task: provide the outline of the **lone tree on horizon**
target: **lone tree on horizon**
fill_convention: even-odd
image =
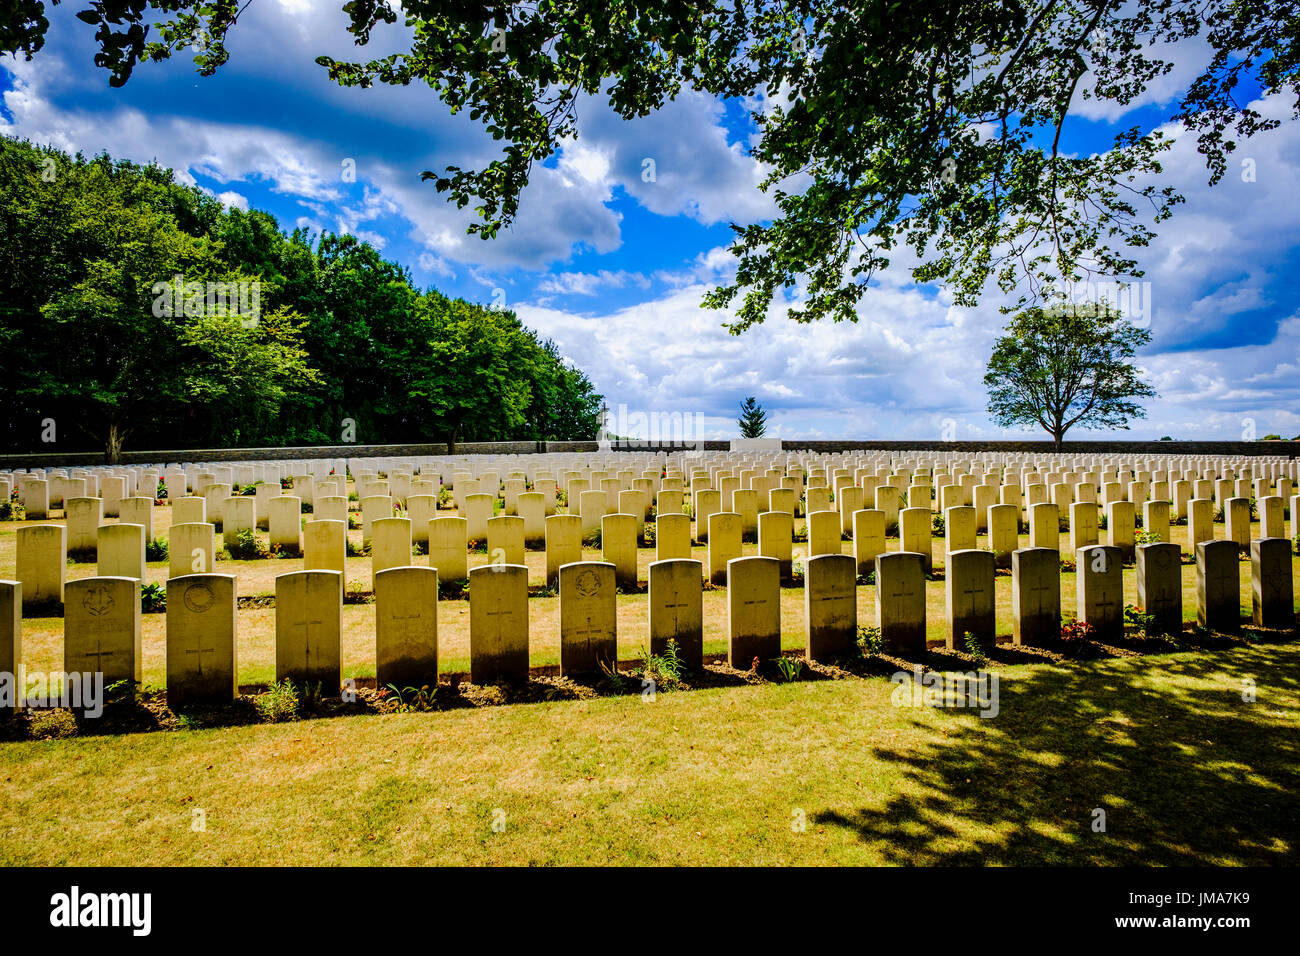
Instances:
[[[1129,420],[1147,415],[1135,399],[1154,397],[1157,392],[1140,378],[1140,371],[1131,361],[1137,349],[1151,341],[1150,331],[1134,326],[1109,304],[1082,306],[1031,307],[1013,317],[995,344],[984,379],[989,395],[989,413],[1000,427],[1037,423],[1053,437],[1055,449],[1060,450],[1065,433],[1074,426],[1127,429]]]
[[[737,422],[742,438],[760,438],[766,433],[766,413],[757,402],[755,397],[749,395],[741,404],[741,414]]]

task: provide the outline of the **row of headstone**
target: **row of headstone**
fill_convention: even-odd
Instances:
[[[166,622],[167,685],[170,705],[231,699],[238,693],[236,587],[233,575],[205,573],[171,579]],[[314,570],[283,574],[276,578],[275,677],[332,694],[340,685],[343,579],[338,571]],[[68,582],[65,597],[64,663],[66,673],[100,672],[106,682],[141,679],[141,623],[139,581],[131,577],[99,576]],[[438,570],[402,565],[375,574],[377,683],[419,686],[436,682],[438,671]],[[470,680],[476,684],[526,680],[530,670],[527,567],[497,563],[470,571]],[[577,561],[559,568],[560,671],[563,675],[588,674],[617,663],[617,568],[610,562]],[[742,670],[781,655],[780,562],[769,556],[731,558],[726,568],[728,663]],[[674,640],[679,658],[690,668],[702,667],[704,617],[701,562],[672,558],[649,565],[648,611],[650,652],[661,653]],[[858,630],[856,564],[850,555],[821,555],[808,560],[805,585],[805,654],[812,660],[827,660],[853,650]],[[916,552],[880,555],[876,571],[876,621],[886,652],[913,658],[926,652],[927,616],[924,557]],[[1033,647],[1052,643],[1061,635],[1060,553],[1044,547],[1012,552],[1013,642]],[[986,645],[996,638],[995,564],[992,552],[966,549],[952,552],[945,579],[947,647],[964,649],[967,635]],[[1122,637],[1124,601],[1121,552],[1112,546],[1091,546],[1078,551],[1077,618],[1091,626],[1098,641]],[[1196,578],[1197,620],[1211,629],[1232,632],[1241,624],[1238,550],[1231,541],[1198,544]],[[1252,620],[1261,627],[1292,627],[1294,594],[1289,541],[1265,538],[1251,543]],[[1177,547],[1167,542],[1140,545],[1137,554],[1138,601],[1160,629],[1177,633],[1183,621],[1181,563]],[[0,582],[0,666],[21,673],[21,582]]]

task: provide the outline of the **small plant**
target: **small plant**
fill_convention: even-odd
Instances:
[[[162,538],[150,540],[146,542],[145,550],[147,562],[157,562],[169,560],[169,543],[168,539]]]
[[[343,598],[343,604],[368,604],[373,602],[374,597],[372,593],[366,591],[364,583],[358,580],[354,580],[346,582]]]
[[[257,696],[255,702],[257,710],[265,720],[272,722],[288,721],[296,718],[300,709],[299,691],[291,680],[287,679],[272,684],[266,692]]]
[[[270,554],[268,547],[264,545],[252,529],[242,529],[234,535],[234,541],[226,540],[225,547],[233,560],[255,560],[267,558]]]
[[[582,545],[583,549],[590,549],[594,550],[602,548],[602,530],[596,529],[583,536]]]
[[[1151,532],[1146,530],[1135,531],[1135,545],[1141,545],[1162,542],[1162,536],[1155,532]]]
[[[782,655],[773,660],[778,673],[778,680],[783,683],[797,682],[801,677],[804,665],[803,661]]]
[[[1125,604],[1123,614],[1125,626],[1141,632],[1145,635],[1154,633],[1155,622],[1156,618],[1154,614],[1145,613],[1143,609],[1130,604]]]
[[[978,666],[982,666],[988,659],[980,642],[972,632],[966,631],[963,636],[963,646],[965,650],[974,660]]]
[[[166,588],[164,584],[159,582],[141,584],[141,613],[160,613],[166,611],[167,599]]]
[[[398,712],[424,712],[436,709],[436,699],[439,688],[435,685],[424,685],[418,688],[410,686],[400,690],[395,684],[389,683],[388,687],[396,697]]]
[[[856,643],[864,657],[880,655],[884,649],[883,637],[880,628],[873,626],[867,626],[859,625],[857,631]]]
[[[1078,645],[1092,641],[1095,637],[1096,632],[1094,626],[1086,622],[1071,618],[1062,624],[1061,631],[1061,641],[1068,646]]]
[[[658,655],[650,653],[648,648],[643,647],[641,653],[641,675],[643,679],[652,679],[659,689],[672,689],[680,684],[686,666],[679,657],[677,642],[670,638],[663,653]]]
[[[617,668],[616,663],[612,664],[603,659],[598,659],[598,665],[600,670],[609,683],[614,692],[619,693],[623,692],[628,686],[628,679]]]
[[[1293,540],[1293,548],[1296,554],[1300,554],[1300,533],[1298,533]]]
[[[349,538],[345,538],[345,556],[350,557],[360,557],[369,554],[369,544],[364,542],[359,544]]]
[[[25,506],[15,499],[0,502],[0,521],[20,521],[25,519]]]
[[[933,535],[943,537],[946,533],[946,520],[944,514],[937,513],[932,516],[932,531]]]

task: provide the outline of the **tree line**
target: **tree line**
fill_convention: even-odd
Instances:
[[[103,449],[111,462],[124,447],[169,449],[279,445],[589,439],[598,429],[601,400],[586,375],[563,358],[555,344],[524,326],[512,311],[492,309],[414,286],[409,271],[354,236],[281,230],[275,218],[264,211],[229,208],[197,187],[180,184],[169,169],[99,156],[91,158],[0,136],[0,434],[0,449],[11,452]]]

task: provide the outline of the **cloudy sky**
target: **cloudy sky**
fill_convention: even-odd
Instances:
[[[356,57],[338,0],[266,0],[250,6],[230,38],[231,61],[212,78],[198,77],[187,58],[139,67],[125,89],[109,89],[106,72],[93,67],[93,29],[73,18],[86,3],[70,0],[51,10],[47,47],[31,62],[0,59],[0,132],[67,149],[161,163],[232,205],[267,209],[284,227],[353,232],[409,268],[418,283],[481,303],[501,299],[589,374],[613,410],[690,416],[703,424],[698,437],[730,437],[741,397],[754,394],[769,411],[770,435],[805,438],[984,438],[1032,435],[997,429],[986,415],[981,370],[1003,320],[993,295],[977,309],[952,309],[943,290],[914,285],[904,269],[891,269],[863,300],[858,324],[795,325],[777,310],[766,324],[734,338],[721,327],[728,316],[700,308],[701,295],[731,269],[729,223],[762,221],[772,209],[746,148],[753,130],[743,106],[688,93],[652,117],[625,123],[594,99],[581,103],[579,138],[544,168],[535,169],[512,230],[490,243],[465,234],[470,215],[449,206],[418,174],[453,164],[474,168],[495,156],[494,143],[465,117],[452,117],[427,88],[342,89],[330,82],[315,56]],[[1165,174],[1188,198],[1139,258],[1149,284],[1151,346],[1140,358],[1160,396],[1124,438],[1228,438],[1300,433],[1300,139],[1285,102],[1269,100],[1254,104],[1284,125],[1246,144],[1236,159],[1253,160],[1254,182],[1235,165],[1213,190],[1189,136],[1165,158]],[[1120,127],[1162,125],[1198,59],[1189,51],[1172,75],[1126,112],[1093,108],[1068,129],[1074,151],[1105,150]],[[402,26],[377,31],[363,58],[401,49]],[[646,159],[654,161],[654,182],[642,181]]]

